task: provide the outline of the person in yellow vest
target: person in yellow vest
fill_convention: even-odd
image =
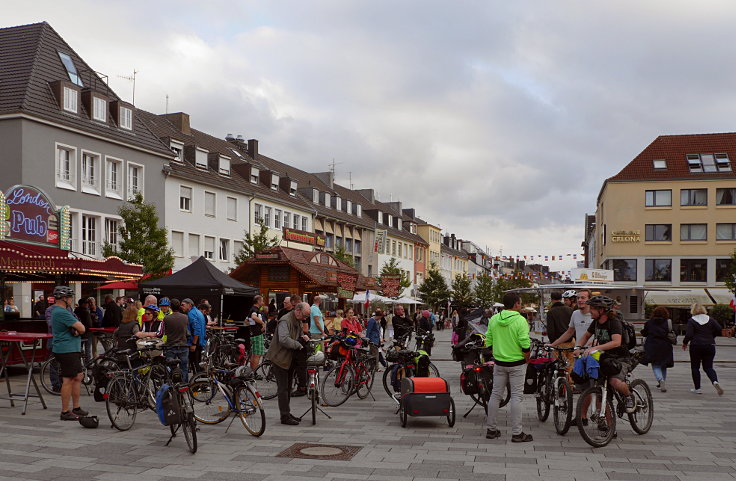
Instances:
[[[136,306],[138,309],[138,315],[137,319],[140,326],[142,326],[143,321],[143,317],[145,313],[144,305],[148,306],[149,305],[157,305],[158,303],[156,296],[149,295],[145,298],[144,302],[136,301]]]
[[[170,306],[170,299],[166,297],[162,297],[158,304],[160,309],[158,316],[158,320],[162,320],[167,316],[173,313]]]

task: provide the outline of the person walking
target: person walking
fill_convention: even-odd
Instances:
[[[487,439],[499,438],[501,434],[497,426],[497,415],[503,391],[506,385],[510,384],[511,398],[511,409],[510,413],[512,428],[512,442],[528,442],[533,440],[532,434],[523,433],[522,424],[522,403],[526,364],[530,355],[530,346],[529,327],[527,321],[521,314],[521,298],[518,293],[509,292],[504,295],[503,299],[504,309],[490,319],[486,333],[485,345],[492,348],[495,361],[493,376],[493,388],[487,409],[486,434]]]
[[[302,327],[302,321],[310,317],[310,306],[304,302],[298,302],[293,311],[289,312],[280,319],[277,325],[276,332],[264,357],[272,363],[272,370],[276,379],[278,403],[281,423],[287,425],[298,425],[301,420],[290,413],[290,400],[289,391],[291,384],[290,370],[292,366],[293,357],[295,353],[304,349],[304,345],[297,340],[301,339],[305,342],[309,340],[309,336],[304,333]]]
[[[717,374],[713,366],[713,361],[716,353],[715,342],[715,337],[721,334],[721,328],[718,322],[709,316],[705,308],[700,304],[692,304],[691,309],[692,316],[688,321],[682,349],[687,350],[690,346],[690,356],[692,376],[694,387],[690,392],[702,395],[700,369],[701,365],[719,396],[725,392],[718,382]]]
[[[646,338],[644,344],[645,363],[649,363],[657,381],[657,387],[662,393],[667,391],[666,381],[667,375],[667,369],[674,366],[673,346],[668,338],[671,323],[668,310],[661,306],[654,309],[651,318],[647,320],[641,332],[642,336]]]

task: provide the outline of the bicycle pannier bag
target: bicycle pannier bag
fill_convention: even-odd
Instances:
[[[157,391],[156,398],[156,412],[161,423],[165,426],[181,423],[180,414],[180,406],[178,401],[178,397],[174,391],[175,387],[165,384]]]

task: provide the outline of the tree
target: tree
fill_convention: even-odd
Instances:
[[[103,246],[103,255],[107,257],[114,255],[120,257],[123,261],[142,265],[144,274],[150,274],[153,279],[162,277],[170,271],[174,264],[174,254],[168,243],[167,229],[158,226],[159,220],[155,205],[144,202],[142,194],[138,193],[135,197],[119,208],[119,215],[123,218],[123,223],[118,229],[120,240],[119,245],[116,247],[106,242]]]
[[[353,256],[348,253],[342,245],[338,245],[333,254],[335,258],[351,267],[355,268]]]
[[[436,265],[433,261],[429,267],[427,273],[426,278],[418,288],[419,293],[424,302],[436,311],[442,303],[443,305],[450,296],[450,293],[447,285],[439,270],[437,269]]]
[[[495,303],[494,290],[494,283],[492,277],[486,273],[484,273],[478,277],[474,292],[476,300],[480,307],[485,308],[489,308]]]
[[[471,280],[465,275],[461,274],[457,274],[453,280],[452,285],[452,297],[455,304],[462,308],[468,307],[473,304],[474,298],[473,291],[471,285]]]
[[[504,291],[517,288],[531,287],[532,283],[529,279],[522,277],[520,272],[516,272],[509,278],[500,278],[496,279],[493,289],[493,299],[497,302],[502,302],[504,294]],[[522,302],[525,305],[536,301],[537,296],[533,294],[521,294]]]
[[[411,281],[406,271],[402,270],[398,264],[398,261],[392,257],[389,261],[385,262],[380,271],[379,286],[380,294],[383,295],[383,288],[381,279],[384,275],[395,276],[400,276],[400,280],[398,296],[397,298],[400,297],[405,289],[411,286]]]
[[[260,227],[259,231],[253,235],[249,230],[245,230],[243,241],[243,248],[235,255],[235,264],[240,265],[248,259],[254,257],[256,253],[260,253],[278,245],[278,241],[276,237],[269,237],[268,232],[268,227],[264,224],[262,219],[257,219],[256,222]]]
[[[730,267],[726,276],[725,277],[725,284],[729,291],[736,295],[736,248],[731,255]]]

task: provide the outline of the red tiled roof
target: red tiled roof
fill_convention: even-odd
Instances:
[[[698,173],[690,172],[686,158],[686,154],[703,154],[726,153],[731,161],[732,169],[736,169],[736,133],[716,133],[712,134],[695,134],[659,136],[617,174],[606,180],[611,181],[642,180],[656,180],[730,178],[736,177],[735,170],[727,172]],[[667,163],[667,169],[654,169],[653,160],[665,159]]]

